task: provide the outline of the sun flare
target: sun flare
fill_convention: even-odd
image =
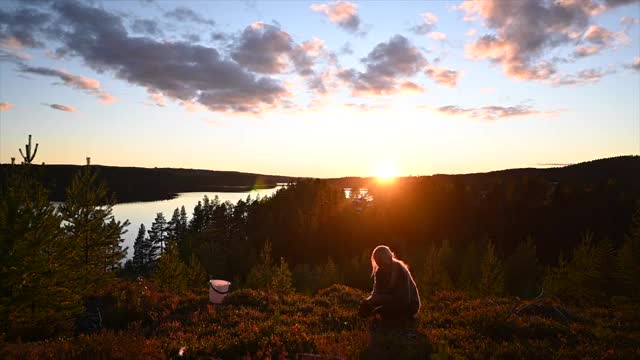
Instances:
[[[386,182],[393,180],[397,175],[397,170],[395,166],[392,162],[384,160],[377,163],[375,167],[375,171],[374,172],[375,176],[379,181]]]

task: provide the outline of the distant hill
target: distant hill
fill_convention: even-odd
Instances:
[[[116,196],[118,202],[146,201],[166,199],[172,198],[176,193],[183,192],[213,191],[217,192],[244,191],[254,189],[275,187],[277,183],[289,182],[292,178],[284,176],[279,176],[227,171],[217,171],[192,169],[124,167],[92,165],[92,168],[96,169],[100,181],[105,180],[108,187]],[[49,185],[51,201],[64,201],[65,190],[70,184],[73,177],[84,166],[74,165],[35,165],[44,182]],[[0,181],[4,180],[11,165],[1,164]]]
[[[527,177],[540,179],[549,182],[559,182],[573,184],[596,184],[609,179],[615,179],[619,184],[636,188],[640,187],[640,156],[619,156],[615,157],[594,160],[561,167],[545,168],[520,168],[501,170],[482,173],[456,174],[436,174],[429,176],[419,176],[413,178],[454,178],[477,185],[492,183],[500,179],[505,179]],[[329,179],[335,186],[367,188],[377,180],[372,177],[345,177]],[[401,181],[409,178],[405,176]]]

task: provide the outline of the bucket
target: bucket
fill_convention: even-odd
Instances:
[[[215,304],[219,304],[223,302],[224,298],[229,291],[229,287],[231,283],[225,280],[210,280],[209,283],[210,287],[209,292],[209,296],[210,302]]]

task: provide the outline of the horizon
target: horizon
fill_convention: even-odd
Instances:
[[[626,155],[617,155],[609,157],[586,160],[573,163],[561,164],[552,163],[546,164],[537,164],[533,166],[506,168],[502,168],[476,172],[444,173],[440,172],[428,174],[420,174],[398,175],[391,176],[391,178],[421,177],[443,175],[471,175],[514,170],[535,169],[555,169],[568,167],[581,164],[623,157],[640,157],[640,155],[630,154]],[[371,178],[380,178],[380,175],[360,176],[349,175],[337,177],[323,177],[301,176],[282,174],[274,174],[260,173],[248,171],[228,170],[197,168],[169,167],[150,167],[132,166],[112,165],[91,163],[90,166],[117,167],[147,169],[163,169],[186,170],[193,170],[219,172],[236,172],[236,173],[283,177],[317,179],[326,180],[348,178],[360,178],[364,179]],[[45,164],[45,166],[84,166],[85,164]],[[0,162],[0,166],[5,165],[11,165],[11,163],[4,163]],[[37,163],[33,165],[43,165]]]
[[[195,2],[137,1],[94,3],[67,2],[25,4],[10,0],[0,14],[0,162],[20,161],[18,149],[23,148],[30,133],[40,146],[34,163],[72,165],[90,157],[96,165],[126,167],[197,169],[312,178],[430,176],[438,174],[469,174],[513,169],[558,167],[599,159],[640,154],[640,3],[632,1],[588,1],[578,2],[514,2],[507,6],[497,1],[403,2],[400,6],[387,2]]]

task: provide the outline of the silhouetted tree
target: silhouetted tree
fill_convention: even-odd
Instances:
[[[148,239],[146,237],[146,230],[144,224],[141,224],[139,229],[138,234],[134,242],[134,252],[132,260],[132,265],[133,269],[136,274],[145,274],[147,271],[147,261],[148,259],[145,253],[146,248]]]
[[[152,263],[156,260],[158,254],[160,256],[165,252],[166,244],[169,239],[168,232],[168,226],[165,218],[162,212],[158,213],[152,224],[151,228],[148,232],[150,241],[153,244],[152,249],[149,253],[149,262]],[[156,254],[156,248],[158,252]]]
[[[31,143],[32,135],[28,135],[28,142],[25,146],[25,148],[26,156],[22,151],[22,149],[19,149],[20,154],[22,157],[25,164],[31,164],[35,157],[38,149],[39,144],[36,143],[35,149],[34,149],[33,153],[31,153],[32,147]]]

